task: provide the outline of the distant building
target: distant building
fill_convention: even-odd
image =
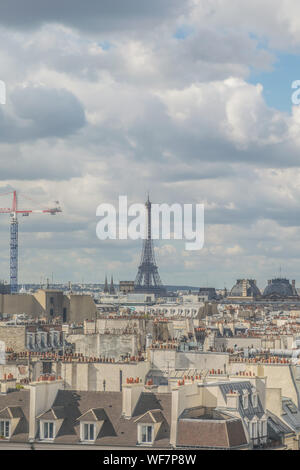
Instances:
[[[52,321],[55,318],[60,318],[63,323],[70,322],[81,322],[87,319],[94,319],[97,309],[93,299],[90,295],[72,294],[65,295],[63,291],[52,289],[40,289],[32,294],[0,294],[0,315],[6,314],[12,315],[25,313],[28,317],[37,318],[45,318]]]
[[[218,295],[215,288],[201,287],[200,286],[198,294],[201,296],[207,296],[207,300],[216,300],[218,299]]]
[[[114,295],[116,294],[114,285],[113,280],[113,276],[111,276],[111,281],[110,285],[109,292],[110,295]]]
[[[104,293],[109,293],[109,289],[108,285],[107,276],[105,278]]]
[[[256,284],[256,280],[248,279],[238,279],[236,283],[231,290],[230,294],[227,299],[251,300],[252,300],[261,296],[261,293]]]
[[[11,292],[10,285],[8,284],[3,283],[5,282],[0,282],[0,294],[10,294]]]
[[[293,298],[298,298],[298,296],[295,284],[295,280],[293,280],[291,285],[288,279],[281,278],[277,278],[269,281],[268,280],[268,284],[265,289],[263,295],[264,298],[272,299]]]
[[[134,291],[134,281],[120,281],[119,284],[119,291],[124,294],[126,294]]]

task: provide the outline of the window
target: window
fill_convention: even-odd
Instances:
[[[257,394],[255,393],[253,393],[252,396],[252,404],[254,408],[256,408],[258,404]]]
[[[47,439],[51,440],[54,439],[54,423],[52,422],[43,422],[43,428],[42,439]]]
[[[287,407],[291,413],[296,414],[298,413],[298,409],[297,408],[293,402],[289,402],[287,405]]]
[[[140,428],[141,433],[141,437],[140,442],[143,443],[150,443],[150,445],[153,441],[153,427],[149,425],[141,425],[141,430]]]
[[[248,394],[244,394],[242,398],[243,406],[244,409],[247,409],[248,407]]]
[[[82,440],[87,441],[94,441],[95,439],[95,425],[93,424],[87,423],[83,423],[82,426]]]
[[[53,308],[51,308],[50,311],[50,316],[53,316],[54,312]]]
[[[266,436],[267,434],[267,421],[266,419],[262,419],[260,422],[260,435],[262,436]]]
[[[250,438],[252,438],[252,439],[257,437],[257,422],[253,422],[251,423],[250,424]]]
[[[0,423],[0,436],[2,437],[9,438],[10,436],[10,421],[8,420],[1,420]]]

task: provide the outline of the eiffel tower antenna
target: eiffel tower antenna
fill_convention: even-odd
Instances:
[[[145,204],[147,212],[147,217],[146,238],[144,239],[141,260],[135,282],[135,291],[149,293],[154,293],[158,295],[163,295],[165,291],[161,281],[155,259],[153,244],[151,233],[151,204],[148,191],[147,200]]]

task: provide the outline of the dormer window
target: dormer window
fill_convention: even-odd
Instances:
[[[242,399],[243,407],[244,409],[248,409],[248,395],[246,392],[244,395],[243,393]]]
[[[255,393],[252,393],[252,404],[253,408],[256,408],[258,405],[258,399],[256,391]]]
[[[253,418],[251,422],[249,424],[249,430],[250,438],[252,439],[256,439],[258,435],[258,422],[257,418]]]
[[[42,441],[43,440],[53,440],[55,435],[55,423],[52,421],[40,421],[40,427],[41,433],[40,433]]]
[[[53,441],[58,435],[61,427],[64,421],[65,415],[64,406],[55,406],[38,416],[37,418],[39,422],[39,434],[41,440]]]
[[[253,422],[251,423],[250,424],[250,437],[252,438],[256,438],[257,436],[257,422]]]
[[[266,437],[267,435],[267,417],[264,415],[261,419],[259,423],[260,426],[258,427],[260,428],[259,431],[261,437]]]
[[[138,438],[139,444],[152,444],[153,442],[154,434],[153,425],[149,425],[141,424],[139,426],[139,440]]]
[[[0,420],[0,437],[7,438],[11,437],[10,436],[10,421],[8,420]]]
[[[88,423],[82,422],[81,425],[81,440],[83,441],[90,442],[94,442],[95,440],[95,424],[93,423]]]
[[[112,424],[106,412],[103,408],[91,408],[84,413],[77,419],[80,423],[80,441],[88,443],[93,443],[97,441],[100,437],[109,436],[115,436],[116,433]]]

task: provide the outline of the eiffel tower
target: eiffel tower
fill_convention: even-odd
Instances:
[[[156,264],[151,233],[151,204],[148,194],[148,198],[145,204],[147,211],[147,235],[143,243],[143,247],[142,251],[141,260],[138,271],[135,281],[135,292],[151,293],[155,293],[157,295],[165,295],[166,291],[162,284],[158,271],[158,268]]]

